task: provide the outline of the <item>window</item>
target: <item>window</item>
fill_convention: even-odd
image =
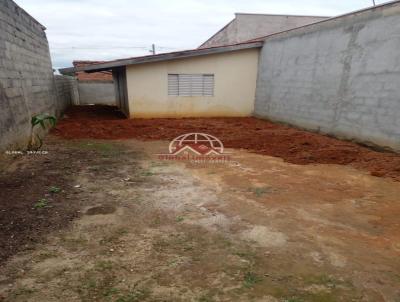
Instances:
[[[168,74],[168,96],[214,96],[214,74]]]

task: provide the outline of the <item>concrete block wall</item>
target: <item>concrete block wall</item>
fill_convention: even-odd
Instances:
[[[394,2],[371,9],[362,11],[276,35],[266,39],[260,58],[254,115],[263,117],[297,126],[367,143],[400,150],[400,2]]]
[[[52,114],[57,114],[57,98],[48,43],[44,27],[11,0],[2,0],[0,4],[0,150],[22,148],[26,147],[29,140],[30,130],[30,123],[32,116],[43,113]]]
[[[75,99],[79,98],[78,91],[78,87],[77,80],[73,77],[67,76],[55,75],[54,78],[55,83],[56,99],[56,115],[61,116],[68,106],[76,104],[78,102],[80,102]]]

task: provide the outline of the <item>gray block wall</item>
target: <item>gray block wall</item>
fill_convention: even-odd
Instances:
[[[68,106],[73,105],[77,103],[77,98],[79,98],[78,91],[78,86],[77,81],[74,77],[68,76],[55,75],[54,78],[55,83],[56,101],[56,115],[61,116],[63,112],[67,109]]]
[[[208,40],[202,44],[199,48],[205,48],[238,43],[280,32],[327,19],[329,17],[307,16],[285,15],[251,14],[240,13],[235,13],[235,19],[233,20],[221,30],[214,35]]]
[[[261,52],[254,115],[333,135],[369,144],[400,150],[400,1],[340,17],[274,36],[267,39]]]
[[[0,150],[26,147],[29,140],[30,130],[30,121],[33,115],[44,113],[53,114],[57,113],[57,98],[48,43],[45,32],[45,28],[11,0],[1,0],[0,7]],[[59,113],[64,106],[60,104]]]
[[[79,100],[79,104],[82,105],[94,104],[103,105],[116,105],[116,98],[114,89],[114,85],[113,81],[100,81],[78,81]]]

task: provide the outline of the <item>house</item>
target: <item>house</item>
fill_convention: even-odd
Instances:
[[[313,23],[328,19],[330,17],[314,16],[290,15],[258,14],[236,13],[235,18],[215,34],[202,44],[198,48],[205,48],[238,43],[248,41],[258,37],[265,36]]]
[[[82,67],[68,68],[60,70],[63,74],[83,71],[90,72],[99,72],[112,70],[116,95],[117,105],[126,116],[132,118],[177,117],[245,116],[249,116],[253,113],[257,75],[259,51],[263,43],[258,41],[176,52],[117,60]]]
[[[270,15],[237,13],[235,19],[197,49],[104,62],[74,62],[74,69],[61,69],[61,73],[75,73],[80,81],[79,86],[80,104],[87,104],[91,103],[102,104],[109,102],[111,98],[107,97],[103,101],[103,96],[110,95],[110,86],[107,93],[100,89],[94,89],[83,83],[81,79],[92,79],[105,76],[111,69],[114,80],[115,99],[118,106],[129,118],[177,117],[250,116],[253,111],[257,78],[259,51],[262,46],[262,40],[248,41],[252,39],[306,24],[326,19],[327,17]]]
[[[75,69],[71,68],[59,70],[63,73],[73,73],[77,71],[95,72],[112,70],[117,93],[117,104],[128,117],[134,118],[171,117],[254,116],[282,122],[306,129],[395,150],[400,150],[400,87],[399,83],[400,69],[400,38],[399,34],[400,14],[400,0],[366,8],[324,20],[243,42],[156,55],[117,60]]]

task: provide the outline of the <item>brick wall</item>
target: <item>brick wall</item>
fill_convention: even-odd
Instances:
[[[23,148],[27,146],[30,132],[30,121],[33,116],[40,113],[55,114],[57,110],[57,95],[55,89],[55,85],[47,40],[44,27],[11,0],[1,0],[0,7],[0,151],[9,148]]]
[[[95,72],[91,73],[83,72],[76,72],[75,75],[77,77],[78,81],[113,81],[112,72],[110,71],[102,71],[100,72]],[[73,61],[73,66],[76,67],[82,67],[86,66],[100,63],[104,63],[106,61],[79,61],[75,60],[77,61]]]
[[[336,135],[336,136],[400,150],[400,2],[390,4],[359,12],[274,36],[267,39],[261,52],[254,115],[291,124],[308,129]]]

